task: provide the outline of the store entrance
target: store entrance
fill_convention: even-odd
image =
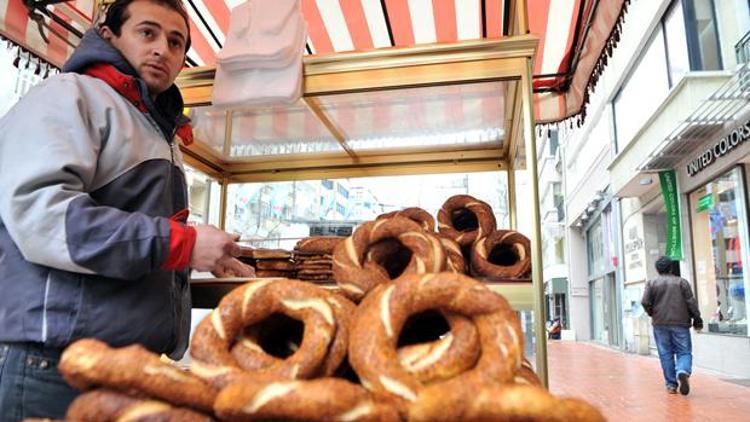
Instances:
[[[619,332],[617,328],[616,287],[615,273],[609,273],[590,282],[590,300],[592,324],[592,340],[611,346],[620,346]]]

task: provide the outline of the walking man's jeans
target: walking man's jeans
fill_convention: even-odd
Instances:
[[[667,387],[677,387],[677,374],[684,372],[690,375],[692,371],[692,348],[689,327],[675,326],[657,325],[653,327],[653,332],[657,347],[666,384]]]
[[[48,348],[38,343],[0,343],[0,422],[18,421],[32,417],[55,418],[64,418],[68,406],[79,393],[65,383],[57,368],[61,352],[60,349]]]

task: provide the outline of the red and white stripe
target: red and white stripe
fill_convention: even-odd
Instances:
[[[484,37],[493,38],[501,37],[505,18],[503,14],[508,0],[382,0],[300,0],[308,32],[307,46],[313,54],[325,54],[347,51],[359,51],[392,46],[387,26],[389,22],[394,46],[402,46],[436,43],[447,43]],[[573,49],[581,47],[572,45],[580,9],[585,18],[592,9],[595,0],[528,0],[529,24],[531,32],[540,35],[540,42],[534,69],[536,75],[567,72]],[[215,63],[215,56],[225,41],[231,9],[244,0],[186,0],[185,5],[190,15],[192,44],[188,56],[200,65],[211,65]],[[6,0],[0,7],[0,32],[59,65],[71,51],[59,45],[46,46],[29,23],[22,0]],[[551,102],[546,98],[543,105],[537,105],[537,115],[544,114],[544,120],[549,120],[550,109],[558,108],[561,114],[570,106],[561,98],[556,98],[557,106],[550,107]],[[610,19],[604,18],[605,26],[594,20],[589,37],[607,37],[614,25]],[[618,13],[623,0],[599,3],[596,15]],[[87,4],[77,9],[90,14],[92,0],[76,0],[75,5]],[[536,81],[535,88],[557,83],[558,79]]]

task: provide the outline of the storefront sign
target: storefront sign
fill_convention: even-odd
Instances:
[[[750,119],[743,125],[736,126],[732,131],[710,147],[692,161],[687,164],[687,169],[688,175],[692,177],[709,166],[722,156],[726,155],[730,151],[742,143],[750,139]]]
[[[714,197],[713,193],[710,193],[706,195],[699,198],[697,205],[696,212],[701,212],[710,209],[714,207]]]
[[[676,184],[675,171],[673,170],[659,172],[660,183],[667,216],[667,241],[665,255],[674,260],[682,260],[681,231],[679,212],[678,193]]]
[[[647,274],[646,267],[646,257],[644,236],[643,229],[643,220],[641,214],[633,214],[624,223],[623,227],[624,245],[624,283],[629,283],[640,282],[646,279]]]

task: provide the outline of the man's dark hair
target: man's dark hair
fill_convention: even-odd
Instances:
[[[673,260],[666,256],[662,256],[658,258],[655,264],[655,267],[659,275],[663,275],[672,274]]]
[[[119,37],[121,34],[121,27],[130,16],[127,9],[130,4],[137,0],[115,0],[107,9],[105,21],[100,25],[109,27],[112,32]],[[190,27],[188,15],[181,1],[182,0],[145,0],[156,4],[164,6],[177,12],[183,17],[188,31],[185,48],[185,54],[189,49],[191,44],[190,33]]]

